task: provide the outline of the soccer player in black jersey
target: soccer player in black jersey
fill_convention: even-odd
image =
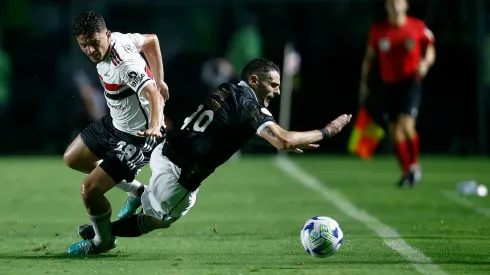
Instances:
[[[264,142],[273,146],[280,150],[289,150],[301,153],[302,149],[317,148],[316,142],[335,135],[350,121],[352,115],[343,115],[334,120],[321,129],[302,132],[286,131],[277,124],[267,108],[271,99],[280,94],[280,76],[279,67],[271,61],[264,59],[254,59],[246,65],[241,74],[241,80],[238,84],[224,83],[198,107],[196,111],[186,119],[181,129],[168,132],[166,140],[153,151],[150,162],[152,173],[150,182],[141,197],[142,213],[129,215],[112,223],[112,232],[114,236],[129,237],[136,237],[159,228],[166,228],[189,211],[195,202],[199,187],[204,179],[214,172],[216,168],[225,162],[248,141],[255,136],[261,137]],[[94,236],[93,229],[89,224],[79,227],[79,235],[86,240]]]

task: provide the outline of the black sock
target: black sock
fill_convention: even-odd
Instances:
[[[138,237],[144,234],[151,232],[151,230],[148,230],[144,224],[144,216],[143,212],[138,214],[134,214],[126,218],[122,219],[112,222],[112,235],[120,237]]]

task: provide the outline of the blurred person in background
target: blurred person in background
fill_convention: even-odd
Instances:
[[[421,82],[435,62],[434,36],[422,20],[407,16],[408,6],[408,0],[385,0],[385,7],[388,16],[387,20],[374,23],[370,30],[367,49],[362,66],[359,102],[362,107],[365,103],[368,96],[372,97],[382,106],[385,116],[388,121],[388,132],[394,145],[396,154],[402,169],[402,177],[397,184],[401,187],[413,186],[421,180],[421,168],[418,160],[419,152],[419,137],[416,130],[416,121],[421,101],[422,91]],[[379,91],[370,92],[368,88],[369,75],[375,62],[379,62],[379,67],[382,84]]]
[[[258,21],[258,16],[254,13],[238,5],[236,12],[238,26],[233,35],[229,43],[225,56],[227,60],[231,63],[234,68],[243,68],[252,59],[257,58],[261,58],[263,54],[263,42],[261,34],[259,30]]]
[[[124,215],[126,211],[135,211],[132,207],[139,199],[144,188],[135,178],[141,168],[149,162],[151,153],[156,146],[163,141],[164,130],[163,119],[164,100],[168,99],[168,88],[163,79],[163,65],[158,38],[155,34],[121,33],[109,31],[102,16],[93,12],[86,12],[75,19],[73,33],[81,49],[96,66],[110,112],[110,114],[88,125],[67,148],[63,158],[65,162],[70,168],[89,174],[82,182],[81,196],[93,226],[97,233],[95,239],[75,243],[69,246],[68,251],[69,255],[82,255],[109,250],[115,247],[116,243],[110,227],[112,211],[110,203],[105,196],[106,192],[116,186],[128,193],[128,198],[118,215]],[[144,53],[149,63],[150,69],[140,53]]]
[[[75,83],[77,87],[81,98],[82,98],[87,116],[92,121],[100,119],[107,114],[107,104],[104,96],[104,92],[100,89],[96,87],[91,83],[89,78],[84,70],[79,70],[74,73],[73,78]]]
[[[75,139],[84,128],[90,123],[99,120],[108,114],[108,108],[106,100],[105,101],[104,91],[92,84],[90,78],[83,69],[74,72],[72,77],[81,101],[82,102],[76,101],[77,103],[72,109],[74,113],[73,121],[75,121],[75,126],[71,133],[71,140]]]
[[[9,56],[2,46],[2,31],[0,28],[0,121],[8,119],[6,118],[11,98],[10,82],[11,72],[11,64]]]

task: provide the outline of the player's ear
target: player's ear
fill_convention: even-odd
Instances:
[[[111,31],[109,30],[107,30],[106,33],[107,38],[110,38],[111,36]]]
[[[248,83],[249,81],[248,85],[254,89],[256,89],[258,86],[258,76],[254,74],[252,74],[249,78]]]

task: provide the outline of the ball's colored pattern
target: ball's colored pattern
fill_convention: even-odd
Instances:
[[[339,250],[343,240],[343,233],[338,223],[333,218],[316,216],[308,220],[301,231],[301,239],[303,246],[308,253],[316,257],[327,257],[332,255]]]

